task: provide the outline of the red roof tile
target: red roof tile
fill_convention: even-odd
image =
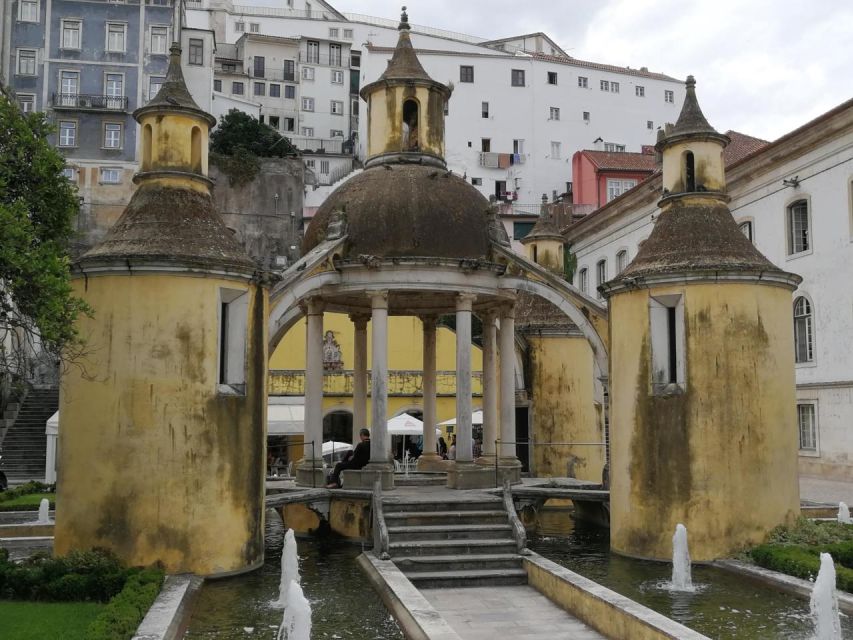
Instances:
[[[724,162],[726,166],[738,161],[770,144],[769,141],[764,140],[734,131],[730,130],[724,134],[732,140],[725,149],[723,154]]]
[[[655,155],[632,152],[614,152],[591,150],[584,150],[580,152],[585,155],[599,170],[647,171],[651,173],[656,169]]]

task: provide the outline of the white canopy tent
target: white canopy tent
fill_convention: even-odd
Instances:
[[[302,435],[304,432],[304,404],[268,404],[268,435]]]
[[[328,454],[332,454],[336,452],[343,452],[348,451],[353,449],[353,445],[349,443],[336,441],[329,441],[323,443],[322,448],[322,453],[324,456]]]
[[[483,425],[483,410],[473,411],[471,421],[473,425]],[[456,425],[457,421],[456,417],[451,418],[438,424],[442,426],[452,425]]]

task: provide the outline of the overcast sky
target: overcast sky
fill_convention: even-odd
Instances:
[[[572,57],[636,68],[643,66],[679,78],[694,74],[701,106],[712,125],[722,132],[729,129],[772,140],[853,97],[853,0],[524,0],[408,0],[410,22],[493,39],[543,30]],[[340,11],[399,19],[401,0],[329,0]]]

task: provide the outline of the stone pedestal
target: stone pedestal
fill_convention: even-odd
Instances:
[[[495,487],[495,478],[494,467],[490,468],[476,464],[472,461],[466,462],[460,462],[458,461],[449,465],[447,469],[447,487],[453,489],[482,489]]]
[[[324,488],[327,483],[326,474],[324,473],[322,460],[315,461],[315,465],[312,470],[311,459],[303,459],[299,464],[296,470],[295,479],[297,485],[303,487],[309,487]]]
[[[355,489],[372,491],[376,480],[381,480],[381,488],[386,491],[394,489],[394,473],[393,466],[380,463],[371,463],[358,470],[344,470],[342,473],[342,485],[344,489],[352,490]]]
[[[498,473],[499,486],[503,486],[504,478],[509,478],[512,485],[513,484],[520,484],[522,467],[521,462],[515,457],[510,458],[502,458],[499,460]]]
[[[416,469],[420,472],[443,472],[448,471],[449,466],[452,464],[451,461],[445,460],[436,453],[423,453],[418,459]]]

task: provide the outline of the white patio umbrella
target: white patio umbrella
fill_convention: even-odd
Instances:
[[[324,455],[336,452],[344,451],[348,451],[353,449],[353,445],[349,443],[343,442],[333,441],[323,442],[322,449],[322,454]]]
[[[423,422],[407,413],[403,413],[389,420],[387,424],[388,428],[389,435],[401,435],[418,436],[423,435]],[[440,434],[440,430],[436,428],[436,434]]]
[[[473,411],[471,421],[473,425],[483,425],[483,410]],[[456,416],[450,419],[439,423],[441,426],[452,425],[456,425],[457,421]]]

